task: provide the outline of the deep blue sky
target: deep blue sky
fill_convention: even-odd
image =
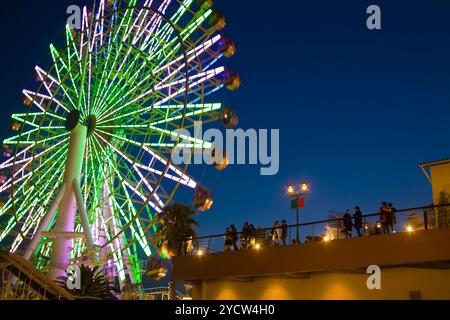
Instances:
[[[216,0],[216,5],[226,15],[228,23],[225,33],[235,40],[239,49],[236,56],[226,62],[240,73],[244,84],[239,91],[225,95],[225,103],[239,110],[242,128],[275,128],[281,131],[281,165],[279,174],[272,177],[259,177],[259,168],[251,166],[234,166],[222,173],[217,181],[212,173],[207,183],[216,184],[214,190],[216,203],[212,211],[199,216],[202,234],[222,232],[226,225],[233,223],[240,227],[245,220],[260,226],[270,226],[276,218],[294,222],[294,215],[284,191],[286,183],[310,180],[311,192],[301,218],[303,222],[326,218],[331,210],[341,211],[358,204],[366,213],[375,211],[381,200],[393,201],[398,208],[431,204],[431,187],[416,165],[420,162],[448,158],[450,148],[450,2],[437,0],[355,1],[292,0],[287,1],[237,0]],[[9,114],[22,108],[19,102],[21,89],[31,80],[33,67],[47,51],[48,45],[63,29],[67,5],[91,2],[71,0],[30,0],[5,3],[0,15],[2,26],[2,48],[0,52],[1,90],[2,95],[0,137],[7,137]],[[371,4],[380,5],[382,12],[382,31],[369,31],[366,27],[366,8]]]

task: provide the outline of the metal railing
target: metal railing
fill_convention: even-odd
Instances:
[[[393,223],[389,227],[389,233],[408,232],[431,229],[446,228],[450,227],[450,204],[420,207],[398,210],[396,210],[393,216]],[[284,242],[282,238],[278,242],[279,246],[297,244],[296,239],[296,231],[298,226],[300,234],[300,243],[306,243],[316,241],[329,241],[342,239],[350,237],[358,237],[357,232],[353,226],[351,232],[346,232],[344,226],[342,217],[338,217],[332,219],[296,224],[287,226]],[[183,241],[183,248],[191,248],[182,251],[184,255],[196,255],[211,254],[232,251],[236,251],[233,243],[225,247],[226,234],[217,234],[215,235],[203,236]],[[238,250],[255,249],[272,246],[277,246],[277,242],[273,240],[273,227],[259,228],[254,229],[250,236],[246,236],[241,232],[237,232],[235,238],[237,238],[236,245]],[[362,215],[362,227],[360,230],[361,236],[368,236],[386,233],[386,225],[383,225],[379,213]],[[279,230],[281,238],[281,225]],[[352,212],[352,222],[354,221]]]
[[[76,298],[45,275],[39,270],[34,267],[30,262],[15,254],[5,251],[0,251],[0,300],[72,300]]]
[[[169,300],[169,288],[167,287],[158,287],[154,288],[150,288],[142,290],[144,300]],[[175,295],[177,300],[183,300],[184,296],[183,294],[178,291],[176,291]]]

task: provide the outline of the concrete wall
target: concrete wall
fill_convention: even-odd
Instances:
[[[442,261],[450,261],[450,228],[439,229],[415,231],[411,233],[402,233],[383,235],[369,236],[358,238],[335,240],[327,242],[319,242],[281,247],[262,248],[258,250],[252,250],[196,256],[178,257],[174,259],[174,276],[176,280],[194,281],[199,280],[209,280],[225,278],[247,277],[318,272],[328,272],[365,270],[369,265],[390,266],[407,266]]]
[[[412,291],[420,291],[421,299],[450,299],[450,228],[446,228],[357,238],[312,243],[274,248],[275,247],[199,256],[179,257],[175,259],[174,278],[193,282],[193,299],[227,299],[231,300],[254,299],[258,300],[279,299],[409,299]],[[381,290],[369,290],[366,283],[369,276],[366,272],[369,265],[377,265],[381,267]]]
[[[243,300],[247,299],[256,300],[327,300],[358,299],[369,300],[376,299],[405,300],[410,299],[410,291],[420,291],[421,299],[450,299],[450,270],[407,268],[390,268],[381,270],[381,290],[368,290],[366,283],[369,275],[365,274],[331,273],[316,273],[305,279],[285,278],[274,277],[270,278],[258,277],[246,282],[242,282],[227,280],[210,280],[194,283],[193,292],[193,299],[224,300]]]

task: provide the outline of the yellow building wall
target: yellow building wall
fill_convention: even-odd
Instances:
[[[439,165],[430,167],[431,173],[432,187],[434,203],[436,205],[440,204],[441,192],[443,192],[449,197],[448,200],[450,203],[450,163]]]
[[[205,280],[194,285],[193,292],[193,298],[199,300],[320,300],[372,300],[376,299],[397,300],[405,300],[410,299],[410,291],[421,291],[421,299],[450,299],[450,270],[407,268],[395,268],[391,269],[382,269],[381,280],[381,290],[369,290],[366,285],[369,274],[331,273],[312,273],[309,278],[304,279],[294,278],[272,278],[258,277],[249,282],[226,280]]]

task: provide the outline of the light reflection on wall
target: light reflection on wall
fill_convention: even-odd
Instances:
[[[291,298],[287,290],[288,289],[287,287],[282,285],[283,284],[277,284],[273,282],[272,282],[262,294],[263,295],[259,298],[262,300],[287,300],[291,299]]]
[[[359,299],[355,293],[355,288],[351,286],[356,283],[348,280],[353,280],[352,277],[347,277],[347,279],[344,277],[333,277],[327,282],[329,283],[324,289],[324,293],[321,299],[328,300],[350,300]],[[347,285],[346,281],[349,283]]]
[[[235,290],[238,288],[234,287],[236,288],[230,288],[232,287],[228,285],[224,285],[224,287],[220,290],[219,291],[216,298],[214,299],[221,300],[237,300],[240,298],[238,294],[237,294]]]

